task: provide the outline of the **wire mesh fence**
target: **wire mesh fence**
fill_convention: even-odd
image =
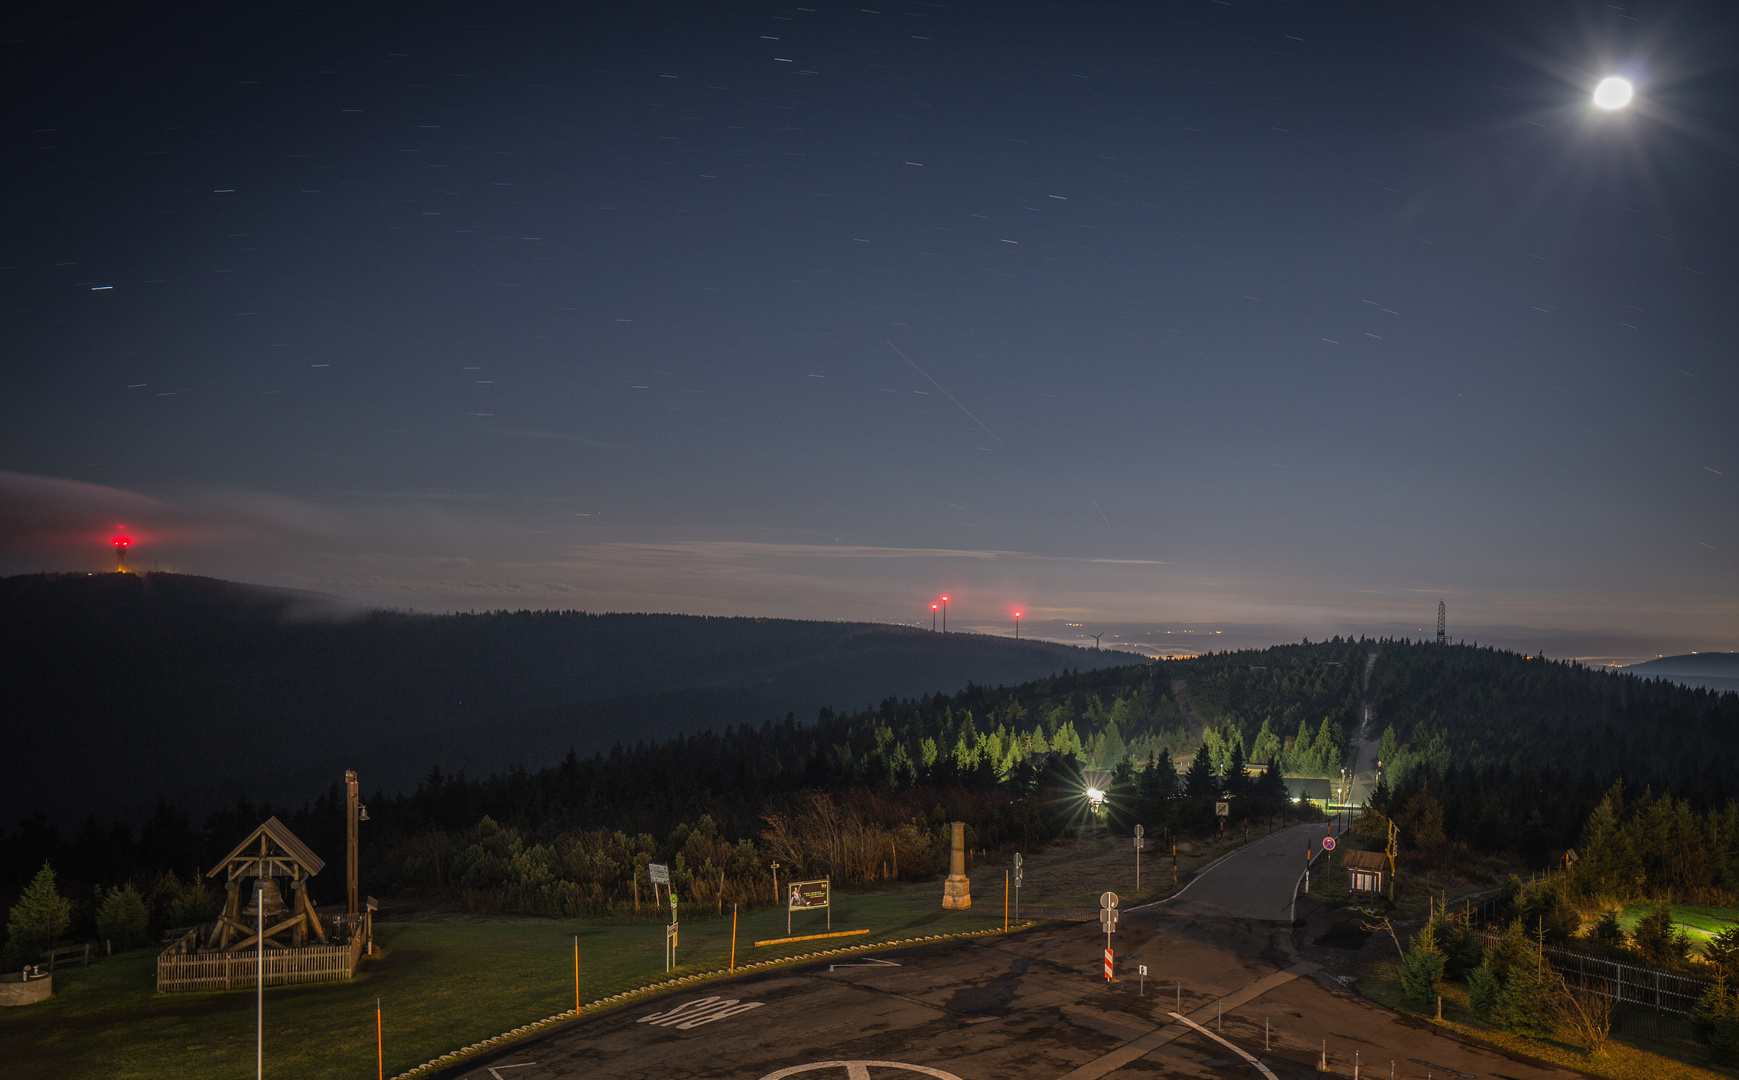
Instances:
[[[1692,1011],[1700,997],[1712,983],[1710,979],[1629,964],[1620,961],[1573,952],[1547,945],[1541,950],[1547,963],[1571,985],[1609,998],[1617,1004],[1642,1006],[1658,1011],[1684,1015]],[[1477,935],[1489,946],[1499,941],[1499,935],[1482,931]]]

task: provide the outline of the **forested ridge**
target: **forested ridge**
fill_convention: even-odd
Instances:
[[[1432,742],[1442,748],[1433,758],[1439,771],[1451,765],[1517,772],[1545,769],[1576,778],[1586,774],[1604,782],[1623,774],[1635,789],[1648,786],[1713,805],[1739,797],[1739,695],[1687,688],[1671,682],[1475,646],[1387,643],[1379,652],[1369,688],[1379,722],[1393,727],[1399,740],[1418,748]]]
[[[1031,845],[1082,819],[1086,780],[1110,790],[1110,823],[1186,831],[1211,829],[1213,800],[1232,795],[1235,818],[1292,810],[1277,783],[1282,772],[1332,776],[1350,762],[1363,699],[1375,702],[1386,756],[1380,808],[1403,823],[1408,847],[1453,846],[1512,852],[1541,865],[1580,840],[1589,813],[1619,780],[1644,800],[1677,797],[1687,814],[1716,815],[1731,800],[1738,697],[1486,649],[1339,639],[1058,675],[1009,687],[972,686],[959,693],[888,699],[869,707],[627,742],[590,754],[573,751],[549,766],[473,776],[455,768],[431,768],[413,788],[374,793],[364,834],[364,873],[370,888],[391,895],[444,896],[478,909],[545,913],[620,910],[640,895],[647,861],[670,862],[680,890],[704,903],[765,899],[768,860],[850,882],[927,876],[938,868],[945,821],[967,820],[976,846]],[[186,904],[185,878],[220,855],[272,808],[244,800],[196,820],[167,802],[145,821],[104,826],[95,819],[69,840],[40,818],[19,824],[0,845],[6,890],[16,890],[45,859],[61,867],[73,895],[130,878],[160,884],[169,902]],[[296,810],[277,810],[315,849],[335,859],[343,846],[337,785]],[[1360,697],[1367,658],[1375,653],[1370,688]],[[1275,767],[1248,777],[1245,765]]]

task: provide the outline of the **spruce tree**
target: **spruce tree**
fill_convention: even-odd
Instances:
[[[1214,799],[1220,794],[1219,779],[1214,775],[1208,746],[1204,743],[1197,751],[1184,779],[1185,796],[1194,799]]]
[[[34,962],[41,951],[54,945],[70,923],[72,903],[58,893],[55,873],[46,861],[9,913],[7,922],[8,936],[6,951],[7,965]]]

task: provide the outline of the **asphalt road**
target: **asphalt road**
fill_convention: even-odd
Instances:
[[[550,1080],[583,1077],[601,1080],[822,1080],[1098,1080],[1102,1077],[1265,1077],[1278,1080],[1314,1078],[1324,1053],[1333,1075],[1352,1076],[1355,1054],[1365,1077],[1433,1078],[1531,1080],[1574,1076],[1454,1040],[1344,991],[1333,977],[1300,957],[1298,930],[1282,918],[1303,863],[1300,828],[1248,847],[1202,875],[1175,901],[1127,911],[1114,938],[1116,983],[1102,977],[1105,939],[1096,923],[1056,924],[1014,935],[872,954],[709,985],[600,1015],[443,1074],[467,1080]]]
[[[1295,919],[1294,896],[1306,867],[1307,858],[1314,857],[1319,871],[1323,868],[1322,842],[1331,827],[1320,824],[1305,824],[1292,827],[1248,845],[1186,885],[1182,891],[1154,904],[1177,913],[1205,917],[1250,919],[1290,923]]]

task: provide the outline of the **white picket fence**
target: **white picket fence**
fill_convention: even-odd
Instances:
[[[199,931],[195,930],[159,955],[157,963],[157,989],[160,993],[197,990],[236,989],[255,986],[260,978],[260,958],[256,952],[202,954],[176,951],[197,938]],[[346,945],[311,946],[287,949],[267,949],[264,958],[264,984],[279,985],[343,981],[352,977],[361,958],[363,943],[359,938]]]

